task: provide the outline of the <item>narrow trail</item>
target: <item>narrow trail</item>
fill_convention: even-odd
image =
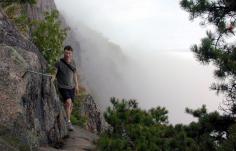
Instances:
[[[48,146],[40,147],[39,151],[96,151],[96,147],[94,143],[98,138],[98,136],[97,135],[90,132],[86,130],[79,127],[75,126],[75,130],[69,133],[70,137],[65,140],[65,144],[62,149],[56,149],[52,147]]]

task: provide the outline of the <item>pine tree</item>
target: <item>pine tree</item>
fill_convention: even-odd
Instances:
[[[219,78],[220,82],[212,84],[211,88],[219,93],[223,93],[227,96],[223,103],[222,108],[226,113],[232,115],[230,116],[235,116],[236,112],[236,100],[235,102],[236,94],[236,50],[235,41],[231,42],[230,43],[230,39],[235,38],[234,30],[236,23],[236,1],[234,0],[181,0],[180,4],[184,10],[190,13],[190,19],[193,20],[196,18],[200,17],[202,20],[201,24],[206,25],[210,24],[214,26],[216,30],[214,32],[210,31],[207,31],[207,36],[201,40],[201,45],[193,45],[192,50],[195,54],[198,60],[204,64],[209,64],[211,61],[217,68],[215,71],[215,76]]]
[[[98,146],[101,151],[121,151],[125,150],[130,151],[141,151],[145,150],[152,151],[205,151],[215,151],[222,148],[229,148],[233,145],[235,137],[234,131],[229,129],[234,122],[234,119],[227,115],[220,115],[217,111],[208,113],[205,105],[198,109],[194,110],[187,108],[186,112],[198,119],[196,122],[192,122],[188,125],[178,124],[174,126],[168,123],[168,112],[165,108],[159,107],[154,108],[147,111],[139,108],[137,102],[134,100],[119,100],[115,98],[111,98],[112,107],[108,108],[104,115],[106,121],[110,127],[102,133],[98,142]],[[230,136],[229,142],[225,136]]]
[[[236,12],[236,0],[181,0],[180,4],[184,10],[190,13],[190,19],[193,20],[200,17],[202,20],[201,25],[212,25],[215,27],[215,31],[207,31],[206,37],[202,39],[200,45],[193,45],[192,50],[195,54],[198,60],[204,64],[212,63],[216,66],[215,75],[220,81],[212,84],[211,89],[216,90],[217,93],[222,93],[226,96],[221,107],[225,115],[221,116],[217,113],[206,114],[204,107],[200,110],[194,111],[187,109],[187,112],[199,118],[199,122],[192,125],[194,127],[202,129],[203,133],[201,134],[195,134],[195,132],[189,137],[202,136],[202,134],[206,134],[207,137],[211,136],[214,141],[217,142],[218,148],[217,150],[235,150],[236,148],[235,126],[236,108],[236,53],[235,38]],[[201,141],[201,138],[197,139]]]

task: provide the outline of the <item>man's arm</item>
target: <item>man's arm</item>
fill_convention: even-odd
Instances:
[[[75,87],[76,93],[78,96],[79,92],[79,86],[78,79],[77,75],[78,77],[77,71],[75,72],[74,73]]]

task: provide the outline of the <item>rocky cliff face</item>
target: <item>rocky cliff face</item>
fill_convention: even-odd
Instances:
[[[1,11],[0,13],[0,93],[0,150],[11,150],[14,148],[25,150],[35,150],[40,144],[47,143],[56,144],[61,141],[62,138],[67,135],[67,131],[65,123],[65,113],[62,105],[56,93],[54,86],[49,78],[34,74],[27,73],[22,79],[22,77],[27,70],[31,70],[40,72],[44,72],[46,67],[46,62],[35,45],[29,41],[23,38],[13,25],[7,19]]]
[[[81,105],[81,115],[87,118],[86,127],[89,131],[96,133],[100,133],[102,130],[102,123],[101,118],[100,111],[97,106],[97,105],[94,100],[92,96],[88,94],[88,95],[83,96],[80,100],[81,100],[80,107]]]
[[[54,0],[37,0],[37,4],[33,5],[28,5],[27,8],[27,16],[31,19],[43,19],[43,13],[49,11],[56,9],[56,4],[55,6]]]
[[[37,150],[38,147],[43,144],[48,144],[57,145],[61,143],[63,138],[68,134],[66,126],[65,113],[63,106],[57,94],[54,86],[50,78],[40,75],[27,72],[29,70],[40,72],[45,72],[47,63],[36,46],[28,39],[27,39],[18,32],[13,23],[10,22],[0,8],[0,150]],[[94,101],[91,96],[88,96],[82,104],[82,114],[88,116],[88,122],[87,126],[89,130],[99,132],[101,129],[100,114]],[[32,19],[42,19],[43,12],[52,10],[56,8],[53,0],[37,0],[37,4],[33,6],[27,5],[27,15]]]

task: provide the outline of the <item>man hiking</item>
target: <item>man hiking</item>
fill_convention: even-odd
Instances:
[[[62,97],[67,117],[67,126],[69,131],[73,131],[74,129],[71,123],[70,118],[72,112],[73,104],[73,100],[76,92],[78,95],[79,90],[77,76],[77,72],[75,63],[73,59],[73,50],[71,46],[65,46],[64,49],[64,57],[59,60],[56,64],[55,66],[56,68],[56,77],[59,91]]]

